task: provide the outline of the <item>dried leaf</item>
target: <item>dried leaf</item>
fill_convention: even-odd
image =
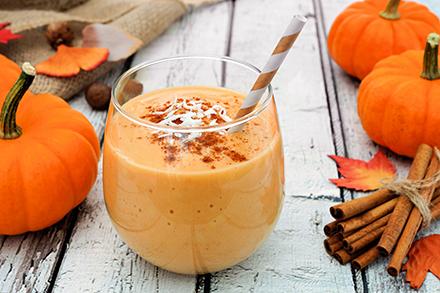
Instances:
[[[106,48],[80,48],[70,47],[63,45],[58,46],[56,54],[36,66],[37,73],[55,77],[71,77],[77,75],[80,71],[81,68],[86,71],[90,71],[96,68],[107,60],[109,53]]]
[[[10,40],[19,39],[23,37],[22,35],[12,33],[12,31],[5,28],[11,23],[7,22],[3,22],[5,23],[0,23],[0,43],[7,44]]]
[[[85,26],[82,32],[83,38],[83,43],[82,47],[89,48],[94,48],[98,47],[103,48],[108,48],[110,53],[108,61],[116,61],[127,58],[138,50],[143,44],[141,40],[117,28],[110,25],[100,24],[92,24]]]
[[[372,159],[368,162],[336,156],[328,156],[337,163],[339,171],[343,178],[337,179],[330,179],[330,181],[339,187],[342,187],[359,191],[368,191],[378,189],[386,182],[390,182],[395,178],[396,170],[394,166],[386,156],[382,152],[378,151]]]
[[[402,269],[406,272],[406,281],[409,282],[411,287],[418,290],[422,285],[428,272],[429,271],[439,278],[440,278],[440,234],[435,234],[420,239],[413,243],[412,247],[408,255],[408,260]]]

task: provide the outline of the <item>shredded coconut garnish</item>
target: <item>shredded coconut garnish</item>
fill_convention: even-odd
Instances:
[[[160,125],[164,125],[172,127],[188,127],[209,126],[213,126],[232,121],[224,107],[218,104],[212,104],[208,101],[197,98],[187,99],[189,98],[175,98],[173,102],[168,107],[161,111],[155,111],[140,118],[148,118]],[[194,133],[186,134],[173,132],[167,133],[160,132],[159,138],[171,136],[173,135],[179,138],[182,138],[184,142],[195,139],[201,136],[201,133]]]

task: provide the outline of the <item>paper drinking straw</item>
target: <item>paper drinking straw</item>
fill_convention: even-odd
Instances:
[[[305,17],[296,14],[288,26],[282,37],[279,41],[265,66],[255,82],[252,88],[244,100],[242,105],[235,117],[237,119],[253,111],[280,67],[302,30],[307,20]],[[241,127],[234,127],[231,132],[241,130]]]

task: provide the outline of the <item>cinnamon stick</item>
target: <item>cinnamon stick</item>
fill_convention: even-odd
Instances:
[[[341,219],[350,217],[355,216],[380,205],[398,196],[391,191],[384,189],[375,192],[369,195],[346,202],[330,207],[330,212],[332,216],[336,219]]]
[[[329,223],[324,226],[324,234],[329,237],[337,233],[337,224],[340,222],[338,221],[334,221]]]
[[[397,204],[392,213],[387,226],[378,244],[378,248],[381,255],[388,256],[396,244],[398,239],[401,234],[409,216],[413,205],[411,201],[404,195],[399,195]],[[415,158],[409,172],[408,179],[413,180],[419,180],[424,178],[434,150],[429,145],[422,144],[419,147]]]
[[[337,227],[338,221],[334,221],[325,225],[323,231],[324,229],[324,234],[329,237],[337,233]]]
[[[324,246],[328,254],[332,255],[342,247],[342,242],[337,235],[334,235],[324,240]]]
[[[343,235],[345,234],[340,232],[339,232],[334,235],[335,236],[341,241],[344,241],[342,240],[346,237],[345,235],[350,236],[347,234]]]
[[[357,216],[346,221],[342,221],[337,223],[337,227],[338,231],[346,233],[352,231],[356,230],[365,226],[386,215],[390,213],[394,208],[399,198],[395,198],[391,200],[364,213],[359,216]]]
[[[395,251],[392,256],[387,269],[388,273],[392,276],[397,276],[401,269],[403,261],[406,256],[407,255],[419,229],[421,226],[423,219],[421,214],[418,208],[413,207],[407,222],[401,235],[397,243]],[[434,176],[439,170],[439,162],[435,153],[432,158],[425,178],[430,178]],[[422,189],[420,194],[427,202],[431,202],[432,197],[435,190],[437,186],[433,186],[431,187]]]
[[[385,230],[385,226],[382,226],[354,242],[348,245],[346,249],[349,254],[352,254],[366,247],[372,243],[374,241],[378,240],[381,236],[384,230]]]
[[[343,241],[343,245],[346,249],[349,244],[359,239],[365,235],[376,229],[382,227],[380,226],[386,225],[391,215],[391,212],[383,217],[375,221],[361,229],[357,231],[356,230],[346,233],[340,232],[334,235],[338,235],[339,239]],[[440,192],[434,192],[432,200],[432,205],[434,208],[436,204],[440,202]],[[435,208],[431,211],[433,215],[433,219],[440,217],[440,212]],[[436,218],[436,213],[439,213]]]
[[[347,249],[350,245],[351,244],[363,237],[376,230],[381,227],[386,225],[390,217],[390,214],[388,214],[361,229],[350,235],[346,237],[342,240],[343,242],[343,247]]]
[[[379,251],[377,247],[373,247],[363,254],[360,255],[360,256],[353,260],[352,264],[353,264],[354,268],[358,269],[362,269],[364,268],[376,260],[379,256]],[[440,197],[437,197],[432,203],[433,205],[431,209],[433,220],[438,220],[440,217]]]
[[[352,264],[354,268],[360,270],[364,268],[375,261],[379,256],[379,252],[375,245],[374,247],[371,248],[366,252],[355,259],[353,260]]]
[[[375,246],[377,243],[377,241],[376,241],[372,243],[365,248],[355,252],[351,254],[348,253],[345,249],[341,249],[334,253],[333,257],[341,264],[344,265],[354,259],[365,253],[367,251],[372,247],[376,247]]]
[[[351,261],[351,260],[355,258],[355,256],[350,254],[343,249],[341,249],[333,254],[334,258],[342,265],[344,265]]]

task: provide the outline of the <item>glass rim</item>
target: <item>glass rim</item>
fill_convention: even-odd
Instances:
[[[159,131],[171,133],[193,133],[214,132],[223,131],[235,127],[240,127],[256,117],[267,108],[273,96],[273,89],[271,84],[268,85],[267,91],[254,110],[247,114],[237,119],[218,125],[189,127],[160,125],[134,116],[124,110],[118,100],[116,95],[123,81],[133,74],[140,70],[154,65],[171,61],[197,59],[224,62],[238,65],[251,71],[257,74],[261,74],[261,70],[255,66],[245,61],[238,60],[227,56],[214,56],[192,55],[187,56],[178,56],[158,59],[156,60],[143,62],[131,68],[122,74],[114,83],[111,93],[111,101],[112,105],[119,113],[132,122],[138,125]]]

